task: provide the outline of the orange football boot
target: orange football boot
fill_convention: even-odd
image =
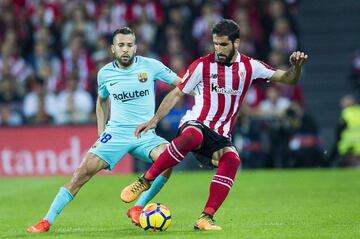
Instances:
[[[196,222],[194,226],[194,229],[199,230],[211,231],[218,230],[222,230],[222,228],[220,226],[216,225],[214,219],[210,215],[203,213],[202,213],[198,220]]]
[[[149,189],[151,185],[151,182],[142,177],[139,178],[139,179],[134,182],[123,189],[120,196],[121,200],[127,203],[129,203],[133,201],[143,192]]]
[[[131,208],[127,211],[127,215],[136,226],[140,226],[139,218],[143,208],[142,206],[135,206]]]
[[[51,225],[50,224],[46,219],[42,219],[39,223],[33,226],[31,226],[27,228],[27,232],[32,233],[40,233],[49,231]]]

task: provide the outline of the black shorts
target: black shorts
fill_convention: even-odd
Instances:
[[[199,162],[201,167],[205,168],[209,168],[211,169],[215,167],[212,163],[212,157],[213,153],[225,147],[235,147],[231,140],[231,139],[225,137],[215,132],[205,125],[199,122],[195,121],[186,121],[179,129],[177,135],[180,135],[184,128],[189,126],[193,126],[201,130],[203,135],[203,142],[200,149],[191,151]]]

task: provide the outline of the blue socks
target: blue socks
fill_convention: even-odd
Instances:
[[[53,224],[56,218],[60,213],[62,210],[74,197],[69,190],[64,187],[61,187],[55,198],[52,203],[44,219],[49,220],[47,221],[51,224]]]
[[[53,201],[45,217],[43,218],[45,219],[51,224],[53,224],[56,218],[61,212],[62,210],[74,197],[69,190],[62,186]],[[141,194],[138,200],[135,205],[144,207],[161,189],[166,183],[168,179],[165,177],[161,175],[159,175],[153,182],[149,190]]]
[[[149,190],[146,191],[141,194],[139,198],[135,204],[135,206],[140,206],[144,207],[161,189],[166,183],[168,179],[165,177],[161,175],[160,175],[156,177],[156,178],[153,182]]]

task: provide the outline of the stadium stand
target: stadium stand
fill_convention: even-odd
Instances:
[[[325,148],[329,148],[335,139],[334,128],[341,110],[338,103],[340,97],[346,94],[353,94],[360,97],[359,89],[354,88],[347,78],[349,74],[355,49],[359,48],[360,37],[359,33],[360,25],[360,15],[358,14],[360,7],[360,2],[355,0],[351,0],[344,2],[339,2],[335,1],[330,4],[325,0],[320,0],[312,3],[308,1],[302,1],[300,7],[301,15],[299,15],[299,26],[301,33],[301,43],[311,56],[311,60],[308,62],[304,76],[305,80],[301,82],[304,92],[305,105],[308,111],[313,114],[321,127],[321,132],[322,138],[327,139],[325,142]]]
[[[94,104],[96,97],[96,72],[112,58],[108,45],[111,34],[116,28],[129,24],[137,34],[138,54],[158,58],[181,76],[192,60],[208,52],[211,45],[210,27],[222,17],[232,18],[240,25],[242,40],[240,52],[263,60],[278,68],[288,68],[288,53],[297,49],[305,50],[310,56],[301,83],[293,88],[289,88],[277,86],[282,97],[288,102],[287,106],[297,104],[301,110],[314,115],[314,123],[320,127],[315,131],[317,136],[328,140],[322,141],[318,138],[315,143],[324,142],[326,149],[333,143],[336,120],[341,111],[337,107],[338,98],[346,93],[360,94],[345,79],[349,71],[352,53],[359,47],[359,38],[353,38],[360,28],[359,2],[355,0],[329,3],[325,0],[319,0],[315,2],[291,0],[228,0],[220,1],[210,0],[190,1],[182,0],[170,1],[166,0],[104,1],[87,0],[83,1],[39,1],[15,0],[0,2],[0,93],[0,127],[35,125],[94,124],[95,120]],[[246,99],[247,105],[240,119],[242,124],[235,130],[234,137],[240,150],[243,154],[245,167],[286,167],[290,165],[277,157],[270,143],[274,130],[287,119],[284,115],[272,116],[259,114],[259,106],[264,104],[265,94],[264,83],[253,86]],[[66,109],[51,106],[54,101],[66,101],[66,97],[74,97],[66,91],[70,81],[85,101],[88,109],[75,121],[69,121],[61,111]],[[174,122],[185,109],[180,107],[175,109],[160,126],[159,132],[165,136],[174,135]],[[158,104],[168,90],[166,85],[159,84],[157,97]],[[291,136],[286,136],[283,151],[289,151]],[[192,104],[192,98],[188,97],[183,105],[188,106]],[[40,92],[40,97],[35,97],[35,91]]]

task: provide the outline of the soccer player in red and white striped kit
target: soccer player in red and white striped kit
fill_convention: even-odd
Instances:
[[[141,193],[149,188],[153,180],[163,171],[176,165],[191,151],[208,159],[208,162],[218,168],[210,184],[210,193],[203,212],[193,227],[200,230],[221,230],[221,227],[214,223],[213,216],[225,199],[234,182],[235,176],[240,163],[240,158],[231,140],[231,135],[241,103],[252,82],[257,79],[262,79],[289,84],[294,84],[299,80],[302,66],[308,56],[302,52],[293,52],[290,56],[291,67],[286,71],[275,69],[260,61],[251,58],[242,54],[237,51],[240,42],[239,27],[233,20],[223,19],[213,27],[212,34],[215,51],[194,61],[188,69],[180,84],[165,97],[155,115],[151,120],[138,126],[134,135],[140,137],[142,132],[155,128],[157,124],[174,106],[183,95],[195,92],[195,105],[185,114],[180,123],[178,136],[174,138],[165,151],[160,155],[158,159],[145,174],[136,181],[125,188],[121,193],[121,199],[126,202],[130,202],[136,199]]]

